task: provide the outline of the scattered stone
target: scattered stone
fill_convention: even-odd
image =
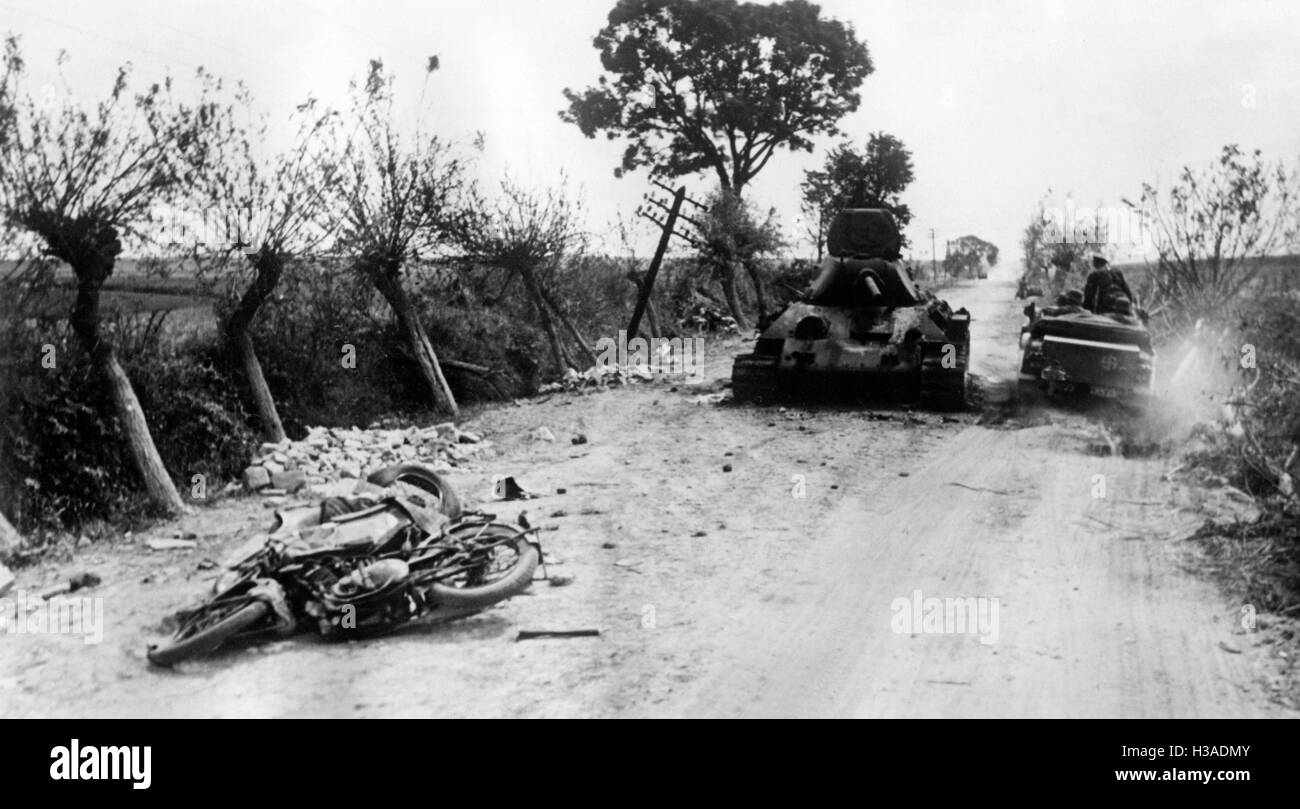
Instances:
[[[262,468],[272,476],[282,473],[286,470],[284,465],[273,460],[267,460],[262,463]]]
[[[614,542],[606,542],[602,543],[601,548],[606,549],[613,549],[617,547]]]
[[[151,550],[157,551],[170,550],[190,550],[197,547],[197,542],[193,540],[177,539],[154,539],[144,542],[145,546]]]
[[[299,470],[294,470],[277,473],[272,473],[271,478],[272,487],[285,491],[287,493],[292,493],[297,491],[305,486],[307,482],[306,474]]]
[[[707,532],[702,530],[697,530],[690,535],[694,538],[704,537],[707,536]]]
[[[246,489],[250,491],[256,491],[270,485],[270,474],[263,466],[248,466],[243,473],[243,482]]]
[[[583,434],[580,433],[575,435],[571,439],[571,444],[576,445],[586,444],[588,441],[587,437]]]
[[[574,576],[564,575],[556,575],[548,577],[548,584],[553,587],[559,587],[568,586],[572,584],[574,580]]]
[[[724,464],[721,470],[725,473],[728,473],[732,471],[733,468],[731,464]]]
[[[477,444],[482,442],[482,438],[475,433],[469,432],[460,432],[457,437],[459,443]]]
[[[272,497],[268,497],[263,500],[263,505],[268,508],[273,508],[282,505],[286,502],[286,498],[282,496],[276,496]]]
[[[910,472],[903,471],[898,473],[900,477],[906,477],[910,476]]]
[[[558,487],[556,490],[557,495],[563,495],[567,493],[567,489],[562,487]]]
[[[550,442],[555,442],[555,437],[553,433],[549,428],[542,426],[533,431],[531,434],[532,439]]]

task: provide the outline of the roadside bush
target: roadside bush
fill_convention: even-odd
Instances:
[[[149,514],[147,501],[100,382],[62,323],[32,320],[22,329],[10,329],[10,352],[3,367],[3,417],[0,424],[0,505],[38,545],[43,534],[100,519],[131,523]],[[254,439],[230,382],[214,360],[210,343],[168,344],[159,328],[140,328],[137,319],[108,318],[114,333],[128,335],[122,357],[168,470],[182,491],[192,491],[194,474],[203,474],[205,494],[211,496],[243,466]],[[54,367],[45,367],[40,360],[53,356]]]

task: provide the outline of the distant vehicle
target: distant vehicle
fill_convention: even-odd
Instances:
[[[1080,307],[1040,309],[1035,302],[1025,308],[1028,320],[1021,333],[1022,358],[1018,384],[1021,402],[1033,402],[1046,395],[1050,398],[1087,395],[1124,401],[1142,406],[1149,397],[1153,382],[1155,359],[1150,333],[1142,321],[1136,318],[1126,323],[1112,315],[1094,313]]]
[[[830,226],[827,242],[828,256],[808,293],[790,305],[760,333],[752,353],[735,357],[731,384],[735,401],[766,400],[840,394],[871,400],[917,401],[923,408],[953,409],[965,406],[970,314],[964,309],[954,312],[946,302],[918,289],[900,263],[901,237],[889,212],[876,209],[846,209],[837,214]]]

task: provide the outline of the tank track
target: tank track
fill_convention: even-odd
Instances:
[[[918,397],[918,404],[923,410],[952,411],[964,409],[966,405],[966,395],[967,369],[964,360],[954,368],[944,368],[940,357],[936,356],[922,359]]]
[[[775,401],[780,393],[773,364],[770,358],[758,358],[751,355],[745,355],[734,358],[731,382],[733,401],[738,403],[747,402],[766,402]]]

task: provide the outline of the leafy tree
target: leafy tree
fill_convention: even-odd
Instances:
[[[364,84],[352,83],[353,113],[361,133],[351,145],[339,181],[333,184],[331,197],[340,221],[338,241],[353,253],[353,269],[375,286],[392,308],[407,338],[431,392],[433,406],[457,417],[460,410],[406,288],[404,270],[433,252],[463,226],[460,199],[466,188],[464,165],[438,137],[424,132],[418,125],[410,138],[404,138],[394,113],[393,79],[380,60],[372,60]],[[435,56],[429,60],[426,77],[439,67]]]
[[[1258,279],[1265,265],[1261,259],[1295,243],[1300,216],[1300,172],[1289,171],[1283,163],[1265,162],[1259,149],[1247,154],[1237,144],[1224,145],[1217,160],[1203,169],[1183,168],[1176,183],[1163,193],[1152,184],[1144,183],[1138,202],[1124,201],[1142,212],[1159,254],[1152,275],[1152,305],[1167,317],[1179,319],[1187,326],[1206,314],[1227,312],[1225,307]]]
[[[990,267],[996,265],[999,250],[996,245],[972,235],[967,235],[948,243],[948,252],[944,261],[945,272],[951,277],[965,276],[974,277],[982,264],[986,262]]]
[[[899,198],[914,179],[911,151],[898,138],[883,132],[871,133],[863,151],[856,150],[848,140],[829,150],[821,168],[805,171],[802,185],[802,208],[809,238],[816,243],[818,260],[822,259],[824,238],[832,218],[842,208],[882,208],[890,211],[902,232],[913,217],[909,207]]]
[[[774,252],[784,246],[774,209],[768,211],[766,218],[760,219],[746,202],[728,189],[719,188],[706,200],[706,210],[696,230],[700,262],[713,270],[713,275],[721,283],[728,309],[741,330],[749,327],[738,293],[736,264],[743,266],[749,274],[755,289],[760,317],[766,314],[767,304],[764,288],[758,268],[758,257]]]
[[[1071,222],[1061,221],[1061,211],[1046,205],[1052,194],[1050,189],[1038,203],[1037,209],[1027,225],[1021,240],[1023,270],[1022,275],[1022,287],[1031,286],[1042,288],[1051,297],[1069,287],[1082,288],[1084,280],[1090,268],[1089,259],[1094,254],[1106,254],[1109,250],[1108,220],[1095,213],[1093,218],[1084,217]]]
[[[119,68],[108,95],[92,108],[83,108],[70,94],[38,102],[22,88],[26,69],[15,36],[5,42],[4,69],[0,82],[0,210],[9,222],[39,237],[47,253],[71,266],[78,286],[69,321],[73,331],[107,389],[132,460],[151,499],[163,513],[178,513],[185,506],[159,455],[132,384],[117,358],[110,335],[101,330],[100,293],[128,239],[144,240],[154,211],[166,208],[207,168],[209,126],[222,112],[220,105],[204,95],[191,107],[174,100],[170,80],[152,84],[134,96],[128,92],[129,67]]]
[[[723,188],[738,195],[780,149],[811,151],[813,136],[838,134],[836,122],[860,106],[859,85],[873,69],[866,44],[858,41],[851,25],[822,17],[819,7],[803,0],[793,0],[769,5],[731,0],[619,0],[594,41],[605,73],[594,88],[563,91],[570,105],[559,114],[592,139],[599,133],[628,142],[618,174],[648,166],[654,174],[676,177],[711,170]]]
[[[338,141],[339,114],[309,99],[296,109],[296,135],[290,146],[281,154],[269,155],[262,150],[268,138],[266,117],[254,115],[247,91],[240,87],[237,106],[243,115],[220,118],[216,137],[223,154],[219,163],[201,177],[194,196],[203,213],[203,242],[194,247],[201,273],[225,283],[238,298],[222,324],[225,337],[244,374],[266,440],[277,442],[287,437],[254,347],[252,327],[259,310],[276,289],[290,260],[301,260],[323,245],[333,229],[331,220],[337,209],[330,205],[327,191],[339,178],[342,157]]]

